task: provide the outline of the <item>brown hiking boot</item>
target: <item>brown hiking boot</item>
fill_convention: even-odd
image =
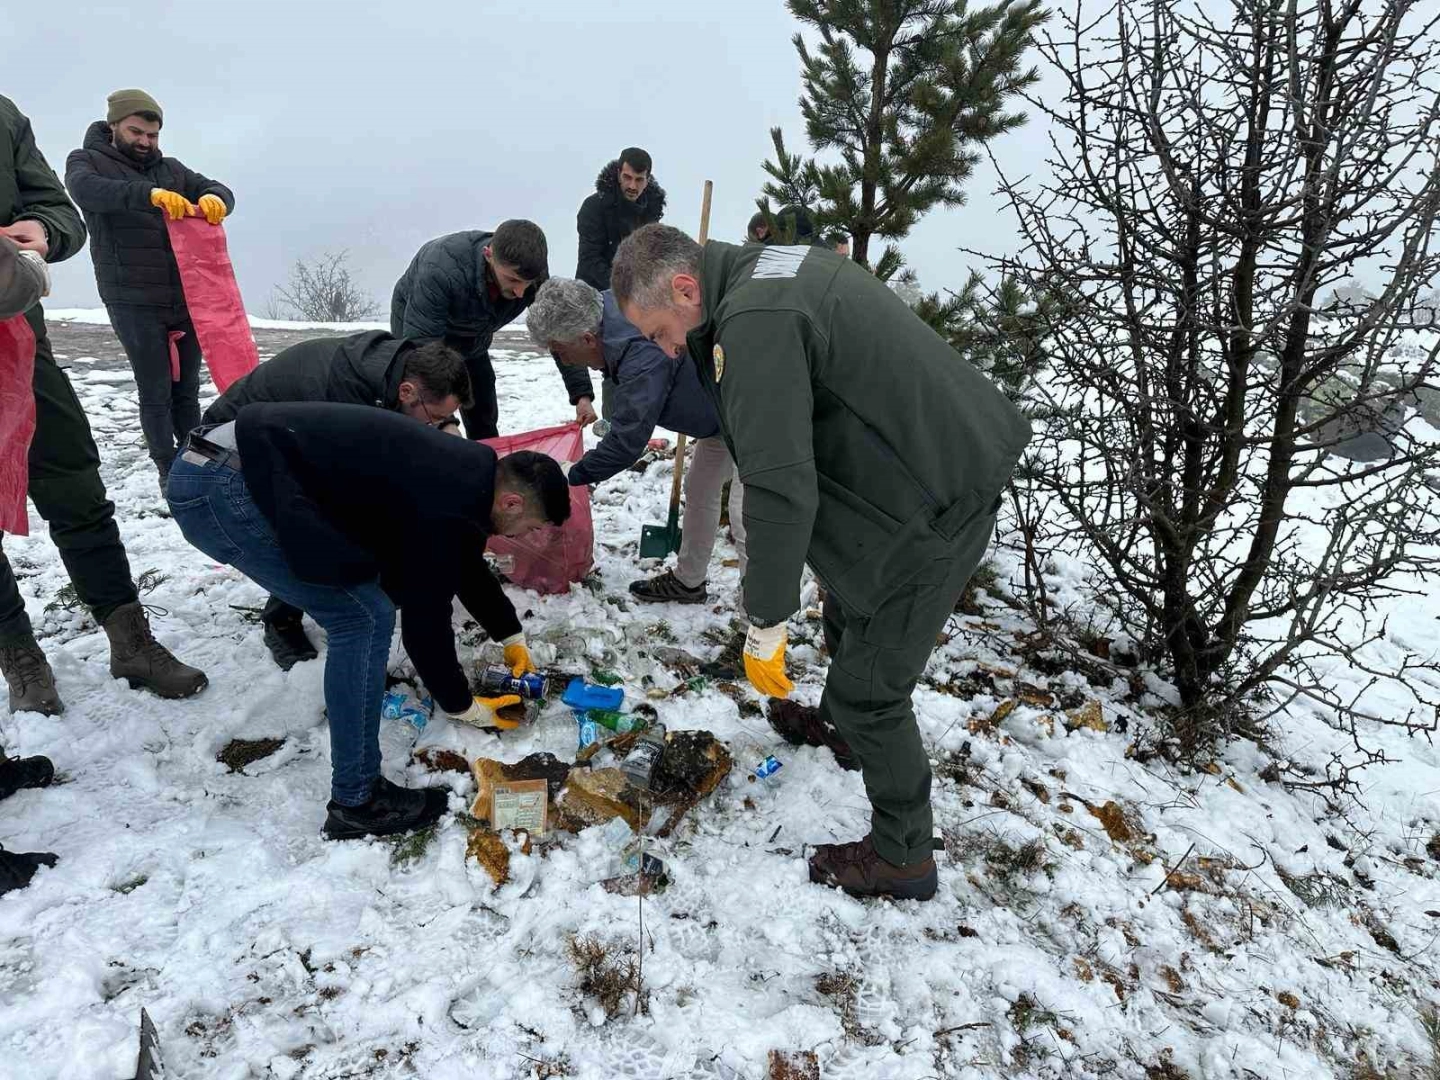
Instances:
[[[31,634],[0,645],[0,665],[9,687],[9,705],[12,712],[33,711],[49,716],[58,715],[64,711],[64,705],[58,693],[53,672],[42,650]]]
[[[209,685],[205,673],[182,663],[153,637],[145,610],[139,602],[131,602],[116,609],[102,625],[110,641],[111,654],[110,669],[113,677],[126,679],[132,689],[145,688],[163,698],[177,699],[192,696]]]
[[[875,851],[871,837],[867,835],[863,840],[848,843],[817,845],[809,859],[809,874],[811,882],[840,888],[849,895],[861,898],[883,896],[898,899],[930,900],[935,894],[938,886],[938,874],[933,857],[909,866],[897,866],[886,861]]]
[[[771,727],[792,746],[804,745],[829,748],[842,769],[850,771],[858,770],[860,765],[852,750],[834,726],[823,719],[818,708],[804,705],[785,699],[774,698],[770,701],[767,717]]]

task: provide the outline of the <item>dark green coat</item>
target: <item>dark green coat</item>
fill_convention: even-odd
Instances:
[[[84,246],[86,231],[79,214],[68,197],[60,181],[36,146],[29,121],[8,98],[0,96],[0,225],[8,225],[23,219],[39,220],[46,227],[50,237],[47,262],[56,263],[69,258]]]
[[[1030,425],[1003,394],[931,330],[888,287],[859,265],[817,246],[742,247],[711,241],[703,256],[701,279],[706,319],[687,339],[704,385],[714,397],[743,484],[749,558],[744,593],[746,612],[759,625],[774,625],[798,609],[801,568],[807,561],[827,588],[852,610],[865,617],[933,560],[950,559],[964,527],[994,507],[1030,435]]]

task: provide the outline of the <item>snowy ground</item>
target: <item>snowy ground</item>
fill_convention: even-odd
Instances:
[[[428,850],[406,863],[388,842],[323,843],[319,834],[330,775],[318,662],[279,673],[249,619],[264,597],[249,581],[191,550],[163,511],[139,440],[132,386],[104,327],[77,325],[52,331],[93,423],[135,574],[153,571],[157,634],[212,679],[195,701],[164,703],[108,678],[104,635],[61,594],[67,580],[40,521],[32,538],[4,541],[69,706],[59,719],[0,712],[0,742],[13,753],[51,755],[65,782],[0,804],[0,842],[12,849],[57,851],[61,864],[0,903],[0,1077],[29,1080],[131,1077],[140,1006],[154,1017],[175,1078],[497,1077],[762,1078],[770,1049],[815,1051],[825,1077],[1433,1078],[1422,1014],[1436,996],[1440,890],[1427,844],[1440,828],[1440,754],[1427,742],[1368,732],[1398,763],[1368,772],[1364,803],[1338,814],[1259,775],[1268,763],[1250,743],[1236,744],[1211,772],[1186,775],[1126,755],[1164,689],[1140,677],[1092,680],[1065,664],[1018,668],[1023,622],[995,596],[951,626],[914,700],[936,766],[936,828],[945,838],[940,895],[930,904],[861,903],[806,883],[803,844],[862,835],[868,810],[858,775],[840,771],[827,751],[789,749],[753,713],[713,686],[655,702],[670,728],[708,728],[731,745],[738,769],[676,840],[659,845],[673,884],[641,904],[598,887],[619,868],[593,829],[538,857],[515,857],[512,882],[499,889],[465,856],[465,828],[448,818]],[[737,580],[728,543],[717,546],[711,607],[656,609],[627,603],[640,525],[663,519],[671,467],[664,462],[598,489],[596,586],[551,599],[513,592],[532,639],[559,643],[563,665],[614,669],[635,689],[678,685],[651,650],[665,643],[711,658],[734,610]],[[646,1015],[608,1020],[577,993],[567,940],[595,933],[619,956],[642,946]],[[511,334],[495,352],[504,432],[560,422],[571,415],[552,364]],[[514,760],[535,749],[573,752],[574,723],[558,705],[530,729],[495,737],[433,721],[421,740]],[[407,729],[386,728],[387,772],[410,783],[450,783],[454,811],[467,807],[471,781],[409,765]],[[1314,717],[1299,712],[1276,728],[1284,752],[1317,763],[1346,745]],[[814,615],[794,623],[799,700],[817,701],[825,669]],[[1433,650],[1435,605],[1411,598],[1391,610],[1394,647]],[[283,737],[280,752],[232,775],[215,754],[231,738]],[[785,766],[770,782],[747,784],[744,771],[773,751]],[[1065,713],[1099,702],[1103,723],[1069,730]],[[262,353],[304,335],[266,331]],[[1001,542],[998,595],[1015,565]]]

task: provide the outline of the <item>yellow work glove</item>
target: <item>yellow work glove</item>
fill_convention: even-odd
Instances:
[[[537,671],[529,653],[525,637],[523,632],[502,640],[503,660],[506,666],[510,668],[512,676],[517,677]]]
[[[212,194],[207,194],[200,197],[197,204],[199,210],[204,216],[210,225],[219,225],[228,214],[223,200]]]
[[[751,625],[747,631],[743,655],[745,671],[748,680],[757,691],[771,697],[785,698],[792,692],[794,686],[785,673],[785,657],[787,642],[787,625],[783,622],[773,627],[761,628]]]
[[[184,196],[176,192],[157,187],[152,189],[150,200],[152,205],[161,209],[173,220],[180,220],[195,213],[195,209]]]
[[[520,703],[522,699],[517,695],[505,695],[497,697],[474,697],[471,706],[461,714],[446,714],[452,720],[478,727],[491,727],[505,729],[512,729],[519,726],[518,722],[501,718],[498,713],[500,709]]]

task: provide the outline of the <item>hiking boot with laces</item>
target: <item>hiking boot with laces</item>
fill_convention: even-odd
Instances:
[[[804,705],[785,699],[771,699],[767,715],[770,726],[792,746],[804,745],[830,748],[840,768],[850,771],[859,770],[860,764],[848,744],[833,725],[823,719],[818,708]]]
[[[116,609],[103,624],[111,649],[110,671],[113,677],[126,679],[132,689],[144,688],[163,698],[177,699],[192,696],[209,685],[205,673],[180,661],[153,637],[144,607],[138,602],[131,602]]]
[[[26,887],[41,866],[52,867],[58,862],[58,857],[52,853],[37,852],[33,853],[10,852],[0,846],[0,895]]]
[[[327,817],[323,827],[324,836],[332,840],[354,839],[366,836],[385,836],[423,828],[437,821],[448,810],[448,789],[441,787],[409,789],[395,784],[382,776],[376,779],[370,799],[359,806],[349,807],[330,801],[327,805]]]
[[[58,693],[53,672],[42,650],[31,635],[27,635],[0,645],[0,666],[9,687],[9,705],[12,712],[31,711],[51,716],[63,713],[64,705]]]
[[[691,604],[705,603],[708,596],[705,583],[692,588],[681,583],[672,570],[668,570],[657,577],[633,582],[629,586],[629,592],[639,600],[647,602],[669,602]]]
[[[867,835],[863,840],[848,843],[817,845],[809,859],[809,874],[811,882],[839,888],[848,894],[859,898],[888,897],[899,899],[930,900],[935,894],[938,886],[938,875],[933,856],[910,866],[897,866],[886,861],[875,851],[871,836]]]
[[[47,757],[37,756],[21,758],[11,758],[0,755],[0,799],[6,798],[23,788],[37,788],[49,785],[54,777],[53,763]]]

